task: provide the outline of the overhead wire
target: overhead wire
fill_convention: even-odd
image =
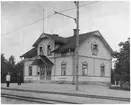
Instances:
[[[2,34],[2,36],[5,35],[9,34],[22,29],[36,23],[44,19],[50,18],[51,17],[55,15],[55,13],[53,14],[47,16],[47,17],[39,19],[40,20],[35,21],[24,26],[20,28],[18,28],[12,31],[8,32],[4,34]],[[93,1],[95,2],[90,2],[86,4],[84,4],[78,7],[82,7],[87,5],[92,4],[96,2],[100,2],[98,1]],[[77,8],[71,8],[69,9],[65,9],[67,10],[58,11],[62,13],[63,12],[71,11],[72,10]]]

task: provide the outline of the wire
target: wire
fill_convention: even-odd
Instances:
[[[84,4],[78,7],[82,7],[87,5],[92,4],[96,2],[100,2],[98,1],[93,1],[95,2],[90,2],[86,4]],[[68,9],[61,11],[58,12],[66,12],[77,8],[74,8],[76,7]]]
[[[14,30],[6,33],[4,34],[2,34],[2,36],[8,34],[9,34],[22,29],[36,23],[42,20],[50,17],[56,14],[54,14],[50,15],[46,16],[48,17],[42,18],[34,22],[30,23],[25,26]]]
[[[2,34],[2,36],[5,35],[9,34],[22,29],[36,23],[44,19],[50,18],[51,17],[55,15],[55,13],[53,14],[47,16],[47,17],[39,19],[40,20],[35,21],[24,26],[20,28],[18,28],[12,31],[8,32],[4,34]],[[58,12],[65,12],[70,11],[74,9],[77,9],[75,8],[71,8],[69,9],[68,9],[60,11]],[[79,6],[80,7],[82,7],[96,2],[100,2],[99,1],[96,1],[92,2]]]

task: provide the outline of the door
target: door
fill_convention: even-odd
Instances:
[[[46,80],[51,80],[51,68],[49,68],[51,67],[47,68],[46,73]]]
[[[44,66],[41,66],[40,69],[40,80],[45,80],[46,78],[46,71]]]

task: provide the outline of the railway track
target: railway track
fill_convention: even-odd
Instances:
[[[3,97],[13,99],[22,100],[26,101],[39,103],[44,104],[77,104],[79,103],[70,102],[57,100],[49,99],[42,98],[30,97],[26,96],[14,95],[5,93],[1,93],[1,97]]]
[[[27,92],[40,93],[52,94],[56,94],[69,96],[82,97],[90,98],[103,99],[112,100],[123,101],[130,102],[130,98],[125,98],[117,97],[105,96],[91,95],[87,94],[83,94],[69,93],[56,92],[44,91],[30,90],[14,89],[4,88],[0,88],[3,90],[7,90],[18,91]]]

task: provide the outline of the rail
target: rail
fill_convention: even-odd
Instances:
[[[1,93],[1,97],[9,98],[14,99],[22,100],[32,102],[34,102],[46,104],[79,104],[77,103],[64,101],[55,100],[51,99],[39,98],[26,96],[14,95],[5,93]]]
[[[57,92],[45,91],[31,90],[17,89],[15,89],[11,88],[13,89],[9,88],[11,89],[7,88],[1,88],[1,91],[3,89],[4,90],[8,90],[17,91],[28,92],[41,93],[52,94],[56,94],[69,96],[82,97],[90,98],[103,99],[111,100],[124,101],[130,102],[130,98],[114,97],[110,96],[104,96],[92,95],[86,94],[82,94],[78,93],[80,94],[75,93],[71,93]]]

